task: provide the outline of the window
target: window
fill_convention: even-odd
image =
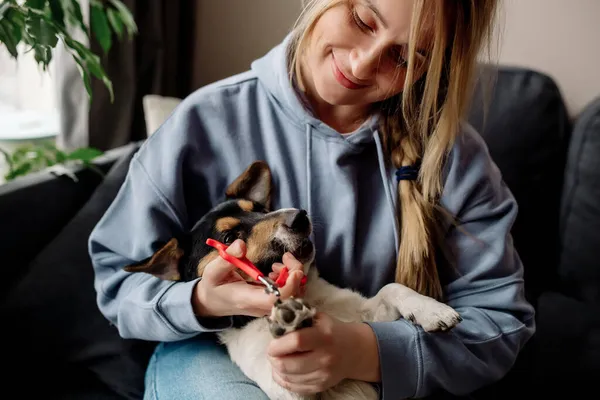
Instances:
[[[0,46],[0,141],[19,141],[53,137],[57,135],[59,127],[59,116],[55,96],[52,73],[52,63],[45,72],[36,62],[32,52],[28,52],[24,44],[19,47],[19,56],[16,61],[8,52],[4,46]]]

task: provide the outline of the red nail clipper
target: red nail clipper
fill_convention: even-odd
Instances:
[[[219,255],[224,259],[240,269],[256,281],[262,283],[265,287],[265,291],[268,293],[272,293],[279,297],[280,297],[279,287],[285,285],[289,272],[286,266],[283,268],[276,282],[274,282],[263,274],[256,266],[245,257],[239,258],[233,256],[227,253],[226,251],[229,246],[222,243],[216,240],[208,238],[206,244],[217,249],[219,251]],[[306,282],[306,277],[303,277],[301,283],[303,286]]]

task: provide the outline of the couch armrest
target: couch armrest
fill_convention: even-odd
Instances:
[[[0,298],[26,271],[26,265],[51,241],[86,202],[102,179],[100,174],[84,167],[75,166],[69,168],[77,178],[77,182],[64,175],[58,176],[49,171],[42,171],[25,176],[0,186],[0,253],[2,257],[2,278],[0,282]],[[132,144],[108,151],[93,162],[105,174],[119,158],[131,151],[132,147],[138,144]]]

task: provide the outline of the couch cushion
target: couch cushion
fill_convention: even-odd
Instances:
[[[569,150],[561,215],[561,253],[559,271],[561,278],[561,291],[581,300],[600,306],[600,143],[600,96],[586,107],[575,123]]]
[[[4,268],[0,288],[0,304],[3,300],[5,295],[27,272],[28,267],[33,259],[64,227],[90,198],[93,192],[102,181],[102,176],[96,172],[107,173],[117,160],[132,149],[128,146],[109,150],[92,161],[95,170],[82,166],[74,165],[67,168],[71,174],[57,176],[57,172],[47,169],[25,175],[0,186],[0,251],[3,263],[11,267]]]
[[[547,292],[541,296],[538,309],[538,319],[535,347],[536,358],[532,369],[532,382],[536,388],[545,388],[551,381],[555,397],[568,394],[570,398],[596,388],[597,380],[600,375],[600,308],[598,304],[592,304],[584,302],[557,292]]]
[[[41,390],[52,398],[111,398],[140,399],[143,391],[143,375],[153,344],[121,339],[115,328],[101,315],[96,304],[96,295],[93,284],[94,276],[87,249],[87,240],[91,231],[111,203],[125,178],[131,158],[138,147],[132,145],[126,155],[116,163],[88,201],[68,224],[31,263],[28,275],[9,293],[0,315],[4,321],[14,321],[11,331],[2,331],[3,343],[11,343],[2,360],[10,365],[9,374],[12,380],[34,383],[20,386],[20,394],[25,395]]]
[[[533,304],[541,292],[553,284],[558,258],[558,219],[562,186],[562,180],[570,127],[569,117],[559,89],[551,78],[541,73],[527,69],[502,66],[497,72],[492,92],[488,102],[483,90],[489,81],[489,74],[497,71],[485,68],[475,96],[469,120],[481,134],[488,145],[492,157],[502,172],[504,180],[515,196],[519,206],[519,213],[512,231],[516,247],[524,263],[526,292]],[[482,107],[489,102],[489,107]]]

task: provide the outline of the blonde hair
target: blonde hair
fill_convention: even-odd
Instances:
[[[400,241],[395,280],[422,294],[438,299],[442,299],[442,289],[436,263],[437,231],[440,221],[439,199],[442,191],[442,172],[445,159],[460,130],[461,122],[468,110],[476,72],[478,55],[492,40],[493,35],[492,28],[498,7],[497,0],[416,0],[412,20],[405,85],[402,93],[379,104],[378,112],[381,118],[382,141],[386,154],[395,167],[420,165],[417,181],[401,180],[398,186],[399,197]],[[294,28],[290,50],[290,75],[300,81],[300,56],[306,47],[313,28],[320,16],[329,9],[355,0],[309,0]],[[431,25],[433,40],[426,41],[428,58],[422,72],[422,76],[418,77],[415,46],[420,40],[425,24]]]

